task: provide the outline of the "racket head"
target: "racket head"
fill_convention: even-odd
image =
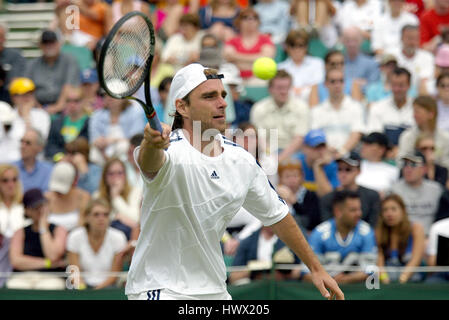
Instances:
[[[99,81],[101,86],[106,92],[110,96],[118,99],[129,98],[141,87],[145,80],[149,81],[149,77],[151,65],[154,55],[155,45],[155,35],[153,26],[149,18],[141,12],[136,11],[132,11],[123,16],[113,27],[106,37],[99,56],[98,67]]]

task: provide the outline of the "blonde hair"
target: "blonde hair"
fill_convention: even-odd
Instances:
[[[109,202],[106,199],[102,198],[95,198],[90,200],[87,206],[83,212],[82,213],[80,218],[81,224],[82,225],[88,230],[89,230],[89,226],[87,222],[87,217],[95,206],[100,206],[105,207],[108,211],[110,214],[111,210],[111,206]]]
[[[21,203],[23,197],[22,188],[22,187],[19,176],[19,172],[16,166],[8,164],[0,164],[0,178],[4,176],[3,175],[6,171],[11,170],[14,172],[17,178],[17,182],[15,188],[15,196],[13,200],[14,203]],[[3,194],[0,191],[0,202],[4,202]]]

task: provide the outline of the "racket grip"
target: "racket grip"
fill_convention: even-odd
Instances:
[[[163,130],[159,119],[155,111],[154,114],[152,117],[148,117],[149,125],[150,123],[151,128],[160,132],[161,134],[163,131]]]

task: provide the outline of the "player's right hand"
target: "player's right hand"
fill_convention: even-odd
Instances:
[[[160,149],[166,149],[169,147],[170,143],[170,139],[171,127],[165,123],[161,123],[162,128],[163,130],[162,135],[158,130],[152,129],[148,122],[144,130],[144,140],[147,146],[151,148]]]

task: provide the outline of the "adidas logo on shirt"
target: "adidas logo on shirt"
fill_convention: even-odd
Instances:
[[[215,170],[214,170],[211,175],[210,178],[213,179],[219,179],[220,178],[217,174]]]

